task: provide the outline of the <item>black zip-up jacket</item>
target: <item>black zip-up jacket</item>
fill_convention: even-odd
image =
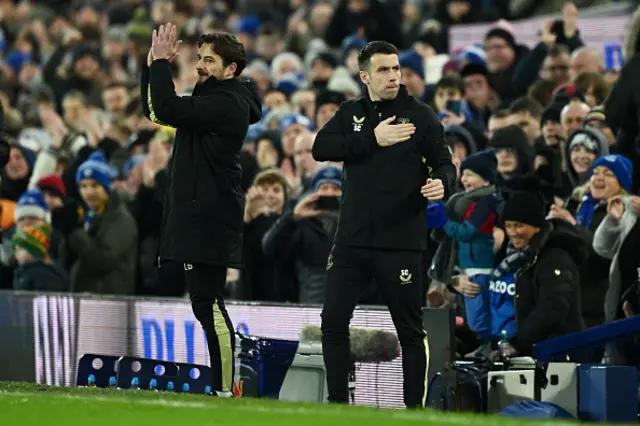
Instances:
[[[318,161],[343,161],[344,165],[341,207],[339,224],[334,243],[360,247],[407,250],[425,250],[427,242],[426,215],[427,200],[422,196],[420,189],[429,177],[443,180],[446,198],[455,182],[456,172],[446,143],[442,126],[431,107],[408,95],[405,87],[401,86],[398,96],[392,101],[372,102],[367,95],[355,100],[344,102],[332,118],[319,132],[313,146],[313,157]],[[417,130],[410,140],[387,147],[378,147],[374,130],[381,120],[396,115],[395,123],[413,123]]]
[[[589,248],[575,226],[559,218],[547,222],[542,230],[535,236],[531,243],[534,252],[533,257],[516,275],[515,311],[516,323],[516,331],[511,340],[512,345],[518,350],[519,355],[526,356],[532,355],[536,343],[566,334],[583,330],[585,327],[581,311],[580,266],[586,259]]]
[[[205,83],[195,85],[192,96],[177,96],[175,90],[168,60],[155,60],[149,69],[143,70],[141,80],[141,96],[146,115],[151,121],[177,128],[172,156],[168,168],[169,180],[164,203],[159,258],[181,262],[202,263],[238,268],[242,266],[242,239],[244,195],[241,185],[240,151],[249,125],[261,119],[261,103],[255,84],[250,80],[239,78],[220,80],[209,78]]]

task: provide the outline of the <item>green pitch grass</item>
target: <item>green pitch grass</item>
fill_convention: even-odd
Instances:
[[[435,426],[471,425],[476,426],[518,426],[529,425],[568,426],[576,423],[554,421],[532,422],[482,415],[443,413],[432,411],[411,412],[402,410],[387,410],[364,407],[305,404],[256,399],[230,399],[159,392],[100,389],[59,388],[26,383],[0,382],[0,425],[5,426],[130,426],[158,426],[162,425],[181,426],[211,425],[232,426],[396,426],[424,425]]]

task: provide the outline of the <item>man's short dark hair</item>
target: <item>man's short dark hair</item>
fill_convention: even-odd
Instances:
[[[435,89],[436,91],[440,89],[454,89],[460,91],[460,93],[464,95],[465,91],[464,83],[461,78],[456,75],[448,75],[442,77],[436,84]]]
[[[369,69],[370,65],[371,58],[377,54],[388,55],[398,55],[399,53],[398,49],[392,44],[384,41],[372,41],[363,47],[359,53],[358,58],[358,63],[360,71],[365,71]]]
[[[516,99],[510,106],[510,114],[516,114],[524,112],[528,112],[531,117],[538,119],[542,116],[543,108],[537,101],[526,96]]]
[[[549,49],[547,53],[547,56],[554,57],[561,56],[559,55],[565,54],[570,55],[570,52],[568,48],[563,44],[556,44]]]
[[[224,67],[226,67],[235,62],[237,66],[234,75],[239,76],[245,68],[247,64],[247,57],[244,46],[235,35],[225,32],[216,32],[214,33],[204,34],[198,39],[198,48],[205,44],[211,44],[214,52],[222,58]]]

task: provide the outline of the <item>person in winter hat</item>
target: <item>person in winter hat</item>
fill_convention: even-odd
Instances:
[[[0,193],[2,198],[17,201],[20,196],[28,189],[30,179],[36,159],[36,154],[27,148],[17,144],[10,146],[8,161],[0,171],[1,178],[0,187]]]
[[[114,171],[108,166],[103,153],[96,150],[79,168],[76,175],[76,180],[82,200],[86,208],[82,208],[72,199],[68,199],[63,207],[53,210],[53,221],[66,238],[66,245],[75,260],[70,269],[71,290],[77,292],[89,292],[103,294],[132,294],[135,288],[138,242],[136,223],[125,202],[118,191],[111,191],[111,184]]]
[[[65,185],[60,176],[55,174],[51,174],[43,177],[36,182],[36,186],[40,189],[48,206],[51,210],[55,208],[62,207],[67,194]]]
[[[81,212],[83,216],[85,230],[89,229],[94,219],[101,214],[109,200],[111,192],[112,180],[115,175],[115,171],[107,164],[106,158],[102,152],[96,151],[90,155],[89,159],[80,165],[76,174],[76,183],[83,201],[87,207],[86,211]],[[69,230],[68,226],[63,226],[63,230]]]
[[[598,130],[593,128],[588,127],[581,129],[575,130],[569,137],[565,145],[565,159],[568,179],[575,188],[586,183],[590,175],[590,168],[596,159],[609,154],[607,138]]]
[[[315,103],[315,116],[316,128],[320,129],[328,122],[338,109],[341,104],[346,101],[344,94],[327,90],[324,90],[317,93]]]
[[[282,146],[284,153],[287,157],[292,157],[295,150],[295,143],[297,136],[301,134],[303,131],[311,129],[313,123],[305,116],[301,114],[288,114],[280,121],[280,130],[282,139]]]
[[[498,174],[496,184],[506,199],[509,194],[517,184],[520,179],[533,171],[535,152],[534,148],[529,142],[527,135],[519,126],[514,125],[510,125],[499,129],[494,133],[490,141],[489,146],[495,149],[498,162],[497,170]]]
[[[54,291],[61,292],[69,290],[69,277],[62,267],[52,261],[49,255],[51,236],[51,228],[48,223],[36,226],[27,226],[17,231],[10,240],[14,251],[16,260],[19,265],[15,272],[13,283],[13,288],[17,290],[38,291]]]
[[[51,223],[51,216],[43,195],[38,189],[31,189],[24,193],[18,200],[13,211],[13,221],[14,225],[7,229],[3,234],[3,238],[0,244],[0,282],[4,282],[8,284],[12,282],[15,265],[15,254],[11,242],[12,236],[27,226],[41,226]],[[52,252],[53,257],[57,258],[59,247],[60,249],[61,236],[57,235],[54,241]],[[2,217],[11,213],[9,209],[5,211],[3,206]]]
[[[475,283],[480,286],[480,292],[476,295],[464,295],[468,326],[483,340],[488,342],[491,337],[489,298],[489,280],[495,264],[493,232],[496,220],[499,217],[502,201],[496,191],[495,184],[497,173],[497,160],[494,150],[485,150],[469,156],[460,164],[461,180],[465,192],[457,194],[448,202],[446,207],[448,220],[443,227],[444,232],[457,242],[457,267]]]
[[[409,50],[399,54],[399,61],[402,73],[401,74],[401,83],[405,85],[409,94],[424,102],[428,102],[425,83],[426,76],[424,66],[424,59],[419,53],[414,50]]]
[[[45,223],[51,223],[51,215],[43,194],[39,189],[31,189],[24,193],[18,200],[14,215],[14,220],[18,227],[21,227]]]
[[[505,333],[509,343],[490,354],[493,360],[516,356],[532,356],[534,344],[548,339],[584,329],[581,308],[578,267],[585,261],[588,249],[586,242],[575,227],[563,220],[545,220],[548,195],[544,194],[541,182],[532,176],[521,180],[504,207],[502,215],[508,240],[505,250],[500,250],[498,258],[499,262],[492,275],[489,288],[490,296],[492,333],[494,341],[502,339]]]
[[[565,208],[555,205],[551,207],[548,217],[561,219],[575,226],[587,241],[592,241],[595,233],[607,214],[608,201],[614,197],[627,194],[631,187],[632,181],[633,166],[630,160],[620,155],[606,155],[595,160],[589,170],[589,180],[582,186],[576,188],[572,197],[567,202]],[[591,246],[586,260],[580,270],[580,279],[582,303],[582,313],[586,325],[590,327],[602,324],[605,319],[604,306],[602,302],[609,287],[609,273],[611,266],[611,259],[600,256]]]
[[[586,116],[583,126],[597,129],[606,137],[609,145],[609,151],[612,153],[616,153],[615,147],[616,137],[613,130],[607,121],[604,108],[601,104],[592,108]]]

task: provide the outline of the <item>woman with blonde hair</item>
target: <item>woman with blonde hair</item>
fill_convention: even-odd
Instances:
[[[553,205],[548,216],[552,218],[564,219],[575,226],[586,241],[588,245],[592,246],[595,232],[607,214],[607,203],[613,197],[626,195],[631,188],[633,168],[631,161],[620,155],[607,155],[597,158],[590,168],[590,178],[586,184],[576,189],[566,208]],[[591,327],[602,324],[605,320],[604,306],[603,301],[609,287],[609,271],[611,264],[611,258],[602,257],[591,247],[587,261],[583,264],[580,270],[580,283],[582,295],[582,311],[586,327]]]

